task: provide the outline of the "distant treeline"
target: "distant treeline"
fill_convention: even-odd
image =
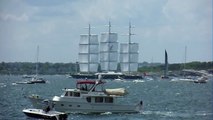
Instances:
[[[168,69],[170,71],[179,71],[183,69],[189,69],[202,70],[206,70],[213,69],[213,61],[209,62],[199,62],[195,61],[197,62],[191,62],[187,63],[184,65],[183,63],[179,64],[180,63],[173,64],[169,64]],[[140,67],[138,71],[141,72],[158,72],[163,71],[165,67],[164,68],[164,64],[160,64],[162,65],[154,66],[150,65],[148,66]]]
[[[0,74],[27,74],[31,75],[36,73],[36,63],[26,62],[19,62],[7,63],[4,62],[0,63]],[[51,63],[47,62],[45,63],[38,63],[38,74],[44,74],[48,75],[55,74],[65,74],[76,71],[76,64],[72,63]]]
[[[47,62],[45,63],[38,63],[38,74],[44,74],[48,75],[55,74],[63,74],[74,73],[78,71],[79,71],[79,66],[75,63],[51,63]],[[10,63],[2,62],[0,64],[0,74],[21,74],[19,75],[27,74],[31,75],[36,73],[36,63],[26,62],[14,62]],[[169,71],[178,71],[184,69],[184,68],[187,69],[204,70],[213,69],[213,62],[189,62],[191,63],[186,63],[185,66],[185,68],[183,64],[169,64]],[[159,72],[164,70],[164,66],[163,64],[157,65],[152,65],[150,62],[148,66],[146,61],[146,65],[145,65],[137,70],[140,72]],[[142,64],[141,62],[140,64]]]

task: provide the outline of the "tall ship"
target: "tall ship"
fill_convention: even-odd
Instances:
[[[88,29],[88,34],[86,34],[80,35],[79,50],[78,61],[78,65],[76,66],[79,66],[80,73],[70,75],[74,78],[83,78],[94,79],[97,77],[93,74],[97,72],[99,64],[99,46],[98,35],[94,34],[91,34],[91,28],[90,23]]]
[[[79,57],[78,61],[79,65],[79,73],[74,74],[70,75],[74,78],[81,79],[89,78],[87,79],[97,79],[99,75],[101,75],[103,80],[104,79],[115,79],[119,78],[128,79],[142,79],[141,75],[132,74],[137,73],[138,65],[138,52],[139,44],[137,43],[132,43],[131,40],[131,35],[133,35],[131,32],[131,24],[129,24],[129,42],[127,43],[121,43],[120,46],[120,55],[118,51],[119,46],[118,39],[118,34],[113,32],[111,32],[111,22],[109,22],[108,27],[108,32],[102,33],[100,39],[100,43],[98,40],[98,35],[91,34],[91,28],[89,24],[88,33],[89,34],[83,35],[81,35],[81,38],[79,44]],[[117,65],[120,63],[120,66]],[[120,56],[120,60],[119,58],[118,56]]]
[[[101,34],[100,45],[100,60],[101,72],[95,74],[96,76],[101,75],[103,79],[112,79],[123,78],[123,73],[117,71],[118,67],[118,34],[113,32],[111,32],[111,22],[109,22],[108,27],[108,32],[103,33]]]

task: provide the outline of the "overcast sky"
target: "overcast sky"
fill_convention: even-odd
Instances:
[[[40,49],[39,58],[39,62],[76,62],[78,58],[78,47],[80,36],[80,34],[85,34],[88,32],[86,28],[89,23],[94,27],[91,32],[99,35],[103,32],[107,32],[107,26],[109,19],[112,24],[112,32],[118,32],[118,42],[128,42],[128,36],[122,35],[128,33],[128,24],[130,20],[135,28],[131,30],[135,34],[132,38],[132,42],[136,42],[139,43],[139,62],[147,61],[148,62],[164,62],[164,51],[166,48],[168,55],[169,63],[180,63],[184,62],[185,45],[187,48],[187,62],[196,61],[212,61],[212,0],[0,0],[0,62],[36,62],[36,49],[38,44]]]

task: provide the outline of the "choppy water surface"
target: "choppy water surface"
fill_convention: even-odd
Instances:
[[[191,120],[213,120],[213,113],[212,80],[210,80],[205,84],[196,84],[191,82],[181,81],[157,80],[148,80],[133,82],[132,81],[122,82],[112,81],[108,80],[105,87],[108,88],[125,87],[129,93],[126,97],[121,100],[121,102],[126,102],[130,103],[135,104],[143,99],[144,103],[143,113],[133,114],[113,114],[109,113],[97,114],[70,114],[67,120],[83,120],[88,119],[109,120],[173,120],[180,120],[184,119]],[[50,98],[56,95],[61,95],[63,88],[74,88],[76,80],[62,76],[55,75],[51,76],[42,76],[49,82],[46,84],[14,84],[12,83],[24,80],[19,76],[8,76],[4,75],[0,77],[0,119],[5,120],[17,120],[21,119],[26,120],[33,119],[24,115],[21,111],[25,108],[32,108],[31,104],[25,96],[33,94],[37,94],[46,98]]]

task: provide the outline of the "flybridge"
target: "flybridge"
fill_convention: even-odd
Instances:
[[[137,71],[138,67],[138,55],[139,44],[137,43],[132,43],[131,40],[131,35],[133,35],[131,32],[131,23],[129,23],[129,35],[128,33],[129,38],[129,42],[127,43],[121,43],[120,46],[120,58],[118,58],[119,55],[118,50],[119,46],[118,39],[118,34],[116,33],[112,33],[111,30],[111,22],[109,22],[109,26],[108,24],[109,29],[107,33],[103,33],[101,34],[100,43],[98,40],[98,35],[92,34],[91,35],[91,30],[90,23],[88,29],[88,34],[84,35],[80,35],[79,50],[79,56],[78,60],[80,67],[80,72],[85,72],[89,73],[91,72],[93,73],[98,72],[98,68],[100,64],[100,70],[103,71],[117,71],[118,67],[118,63],[120,63],[120,68],[122,72],[133,72]]]

